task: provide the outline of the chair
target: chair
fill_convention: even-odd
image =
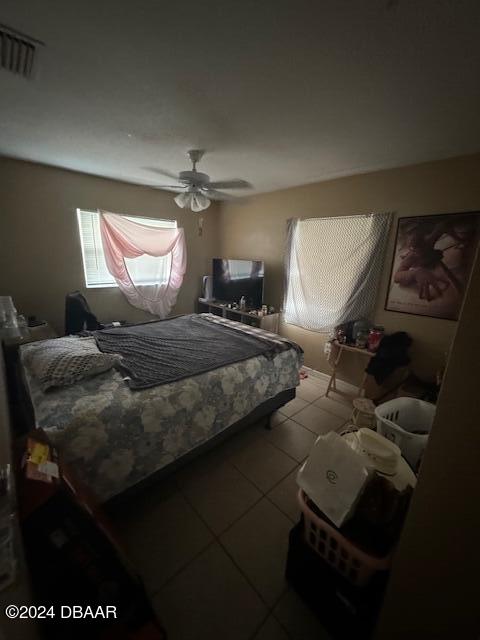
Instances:
[[[96,316],[92,312],[85,297],[78,291],[66,294],[65,303],[65,334],[69,335],[78,333],[84,330],[96,330],[104,328],[103,324],[99,323]]]

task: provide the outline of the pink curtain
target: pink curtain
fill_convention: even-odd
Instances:
[[[133,306],[147,311],[162,318],[167,316],[175,304],[183,279],[186,269],[186,251],[184,233],[183,228],[171,229],[165,229],[149,226],[128,220],[123,216],[107,212],[100,211],[100,225],[105,259],[108,270],[112,274],[121,290]],[[135,258],[145,254],[156,257],[165,256],[171,253],[171,268],[168,281],[157,285],[136,285],[129,274],[124,258]]]

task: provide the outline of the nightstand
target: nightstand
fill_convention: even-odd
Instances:
[[[9,346],[17,346],[37,341],[59,337],[55,330],[47,323],[45,323],[32,327],[28,327],[29,333],[29,337],[23,337],[3,338],[4,345]]]

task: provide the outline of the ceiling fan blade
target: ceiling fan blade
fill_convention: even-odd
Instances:
[[[201,190],[209,199],[222,201],[223,200],[232,200],[236,199],[234,195],[229,194],[209,188],[202,188]]]
[[[252,188],[252,185],[248,182],[244,180],[240,179],[231,179],[233,180],[215,181],[207,183],[206,188],[221,189],[229,188],[233,189]]]
[[[179,178],[178,174],[159,168],[153,167],[142,167],[143,169],[169,178],[174,180],[178,180]]]
[[[158,188],[171,189],[175,189],[182,190],[188,187],[185,185],[178,184],[176,185],[154,185]]]
[[[186,184],[185,186],[179,185],[148,185],[151,187],[157,189],[164,189],[173,190],[177,192],[183,192],[186,188]]]

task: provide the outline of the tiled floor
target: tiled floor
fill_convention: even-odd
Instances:
[[[167,629],[170,640],[251,640],[321,640],[329,638],[318,621],[286,582],[284,575],[289,530],[298,519],[296,473],[318,435],[343,426],[351,412],[351,404],[341,395],[325,398],[327,381],[325,377],[311,376],[301,382],[296,399],[284,406],[274,417],[272,431],[256,425],[232,438],[152,489],[116,518],[117,524],[133,560],[143,577],[154,606]]]

